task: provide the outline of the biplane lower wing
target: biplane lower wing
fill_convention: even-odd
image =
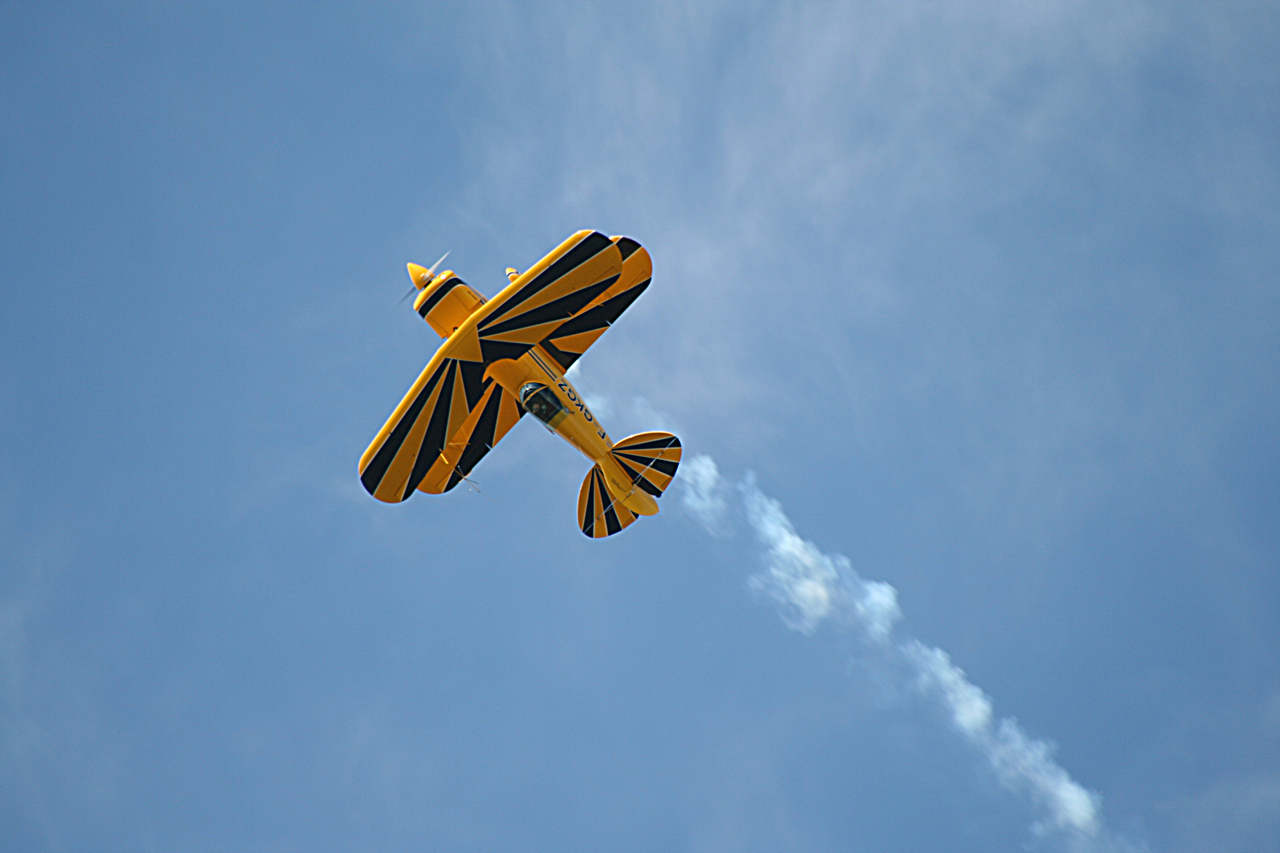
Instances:
[[[492,380],[487,380],[487,386],[482,397],[462,426],[447,444],[445,449],[416,488],[429,494],[439,494],[450,490],[469,475],[474,467],[523,416],[524,410],[514,396]]]
[[[362,484],[376,499],[393,503],[405,500],[425,477],[444,451],[450,439],[464,424],[485,395],[486,385],[492,383],[484,378],[484,364],[446,357],[446,348],[442,347],[430,361],[361,458],[359,471]]]

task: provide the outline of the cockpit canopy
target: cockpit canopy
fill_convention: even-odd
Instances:
[[[520,401],[524,408],[549,427],[553,428],[559,424],[568,413],[565,408],[549,387],[540,383],[531,382],[523,385],[520,390],[519,395]]]

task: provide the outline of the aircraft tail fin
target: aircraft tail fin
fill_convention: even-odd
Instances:
[[[634,484],[653,497],[660,497],[674,477],[681,458],[681,444],[677,437],[668,432],[651,431],[630,436],[614,444],[610,452]]]
[[[621,500],[613,495],[607,487],[604,473],[599,465],[595,465],[588,473],[580,489],[578,504],[578,520],[583,533],[592,538],[603,538],[618,532],[633,523],[638,516],[624,505]]]

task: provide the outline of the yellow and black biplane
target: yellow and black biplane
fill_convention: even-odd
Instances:
[[[446,492],[465,479],[484,456],[528,411],[594,462],[581,487],[578,502],[579,526],[588,537],[603,538],[629,526],[638,516],[658,513],[657,501],[674,477],[682,454],[679,439],[667,432],[644,432],[613,443],[564,373],[650,284],[652,266],[647,251],[634,240],[587,230],[577,232],[522,275],[508,268],[509,285],[488,301],[449,270],[438,272],[410,263],[407,270],[418,293],[413,308],[445,340],[359,461],[359,475],[364,487],[378,500],[394,503],[407,499],[416,489],[433,495]]]

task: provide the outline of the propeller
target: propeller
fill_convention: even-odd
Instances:
[[[448,257],[449,253],[448,251],[430,267],[426,271],[426,280],[429,282],[435,276],[437,269],[444,261]],[[402,304],[405,301],[412,295],[419,290],[415,282],[406,294],[396,305]]]

